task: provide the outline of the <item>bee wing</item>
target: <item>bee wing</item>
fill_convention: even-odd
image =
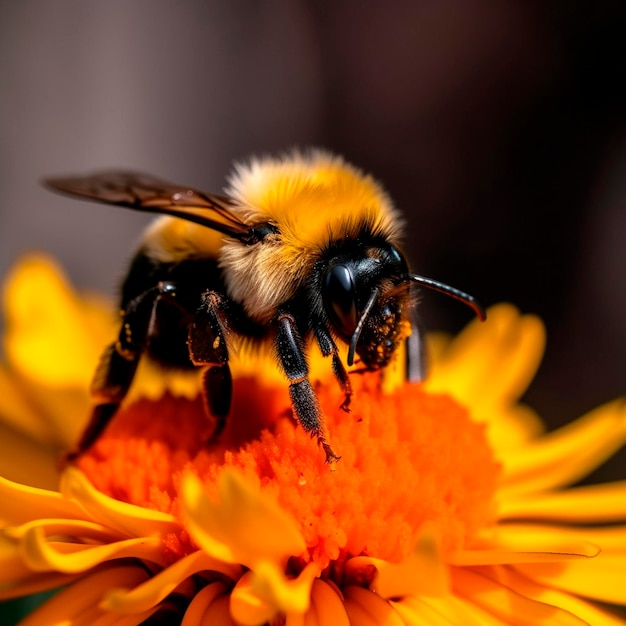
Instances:
[[[228,197],[199,191],[189,187],[170,183],[143,173],[123,171],[107,171],[84,176],[52,178],[44,179],[43,184],[53,190],[72,196],[125,207],[140,211],[171,215],[200,224],[239,240],[244,240],[250,236],[252,229],[233,213],[233,201]]]

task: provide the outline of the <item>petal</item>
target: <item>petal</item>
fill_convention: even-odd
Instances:
[[[230,611],[230,599],[227,593],[223,595],[219,595],[209,604],[207,606],[203,617],[202,626],[212,626],[216,625],[223,626],[241,626],[241,624],[236,623],[232,617]]]
[[[6,354],[13,368],[27,378],[45,384],[62,387],[88,388],[103,345],[99,337],[94,337],[79,300],[72,291],[59,267],[48,257],[33,255],[25,259],[13,269],[7,280],[4,294],[7,325],[5,344]]]
[[[585,476],[616,452],[626,441],[626,403],[622,400],[617,400],[600,407],[568,425],[546,435],[537,441],[516,450],[509,451],[503,459],[504,471],[502,494],[503,501],[512,493],[525,493],[553,488],[574,482]]]
[[[51,598],[21,621],[20,626],[39,626],[43,624],[52,624],[93,625],[107,613],[98,608],[99,601],[108,588],[121,584],[131,586],[137,585],[148,577],[148,572],[139,565],[126,565],[105,568],[83,577]]]
[[[219,597],[228,595],[228,588],[223,582],[219,581],[208,584],[203,588],[194,596],[185,613],[181,626],[200,626],[206,623],[204,618],[209,606]],[[224,623],[219,621],[220,625]]]
[[[184,478],[181,490],[183,508],[187,521],[187,527],[193,538],[203,550],[220,560],[232,563],[240,563],[253,568],[257,562],[267,560],[281,563],[291,556],[299,556],[307,547],[295,523],[272,499],[253,488],[233,471],[224,471],[218,480],[219,504],[212,504],[198,478],[190,474]]]
[[[136,613],[146,611],[161,602],[184,581],[196,574],[204,571],[217,572],[235,581],[241,576],[241,567],[220,563],[203,552],[198,551],[187,556],[170,565],[145,582],[129,590],[117,588],[108,593],[100,606],[104,609],[111,611],[125,613]]]
[[[483,323],[476,320],[469,324],[451,343],[426,383],[427,390],[438,393],[449,393],[468,406],[478,418],[488,419],[492,407],[509,404],[517,400],[526,389],[536,372],[545,344],[545,331],[540,319],[529,315],[521,316],[515,308],[505,303],[489,308],[488,321]]]
[[[332,584],[318,578],[313,581],[311,593],[311,606],[305,617],[312,621],[311,615],[315,615],[316,623],[320,626],[324,626],[330,624],[334,626],[351,626],[341,594]],[[305,620],[305,624],[310,625]]]
[[[536,583],[521,575],[512,568],[504,567],[495,567],[491,568],[482,568],[480,573],[528,597],[563,609],[575,615],[587,623],[596,626],[624,626],[624,619],[603,610],[599,607],[576,596],[559,591],[541,584]]]
[[[347,586],[344,591],[346,611],[350,621],[351,626],[379,626],[383,624],[386,626],[403,626],[403,622],[399,615],[389,603],[373,592],[358,586]]]
[[[624,582],[624,574],[626,570],[626,554],[602,553],[592,560],[574,561],[558,563],[526,564],[515,566],[516,570],[535,581],[567,592],[610,603],[626,605],[626,586]]]
[[[527,545],[518,545],[522,542],[512,541],[510,545],[481,550],[466,550],[458,551],[450,555],[448,561],[451,565],[462,566],[546,562],[553,562],[584,558],[592,558],[600,554],[600,548],[593,543],[582,541],[566,543],[562,541],[545,546],[535,545],[531,547]]]
[[[287,613],[304,614],[309,608],[311,600],[311,590],[314,578],[319,574],[319,570],[315,564],[309,563],[296,579],[288,579],[276,565],[270,562],[259,562],[253,571],[247,572],[238,582],[231,594],[231,613],[236,622],[251,626],[265,623],[278,613]]]
[[[620,521],[626,519],[626,481],[619,481],[611,483],[578,487],[555,493],[537,494],[525,496],[517,496],[511,495],[503,500],[499,507],[499,516],[501,520],[512,519],[524,519],[553,520],[584,523],[589,522],[601,522]]]
[[[30,399],[27,387],[4,367],[0,363],[0,414],[2,423],[23,433],[35,441],[43,443],[53,441],[53,431],[43,418],[42,413],[35,407]]]
[[[0,535],[0,599],[5,599],[28,595],[55,588],[72,581],[75,577],[54,572],[45,574],[33,573],[24,562],[17,544]]]
[[[168,514],[119,501],[112,498],[98,491],[81,471],[74,467],[70,466],[64,472],[61,478],[61,492],[69,499],[76,500],[91,518],[127,536],[136,537],[147,537],[158,534],[163,535],[180,530],[180,526],[174,517]]]
[[[26,434],[4,424],[0,423],[0,476],[13,481],[43,488],[54,489],[58,484],[59,473],[57,466],[57,460],[52,450]]]
[[[560,541],[572,539],[587,541],[599,546],[603,552],[614,551],[626,552],[626,525],[603,527],[596,527],[582,526],[578,527],[570,526],[523,523],[504,523],[498,525],[495,531],[495,537],[498,542],[518,541],[521,537],[530,544],[539,541],[545,543],[556,543]]]
[[[97,523],[84,520],[52,519],[46,519],[44,518],[28,522],[20,526],[11,527],[4,529],[4,534],[8,537],[14,540],[19,540],[23,538],[35,528],[40,528],[43,533],[47,536],[64,537],[70,537],[75,541],[88,539],[91,542],[98,542],[100,543],[114,541],[120,539],[119,534],[114,533],[107,527]]]
[[[33,520],[41,518],[90,519],[77,503],[65,498],[58,492],[19,484],[0,477],[0,521],[4,526],[17,525]]]
[[[399,600],[389,602],[408,626],[418,625],[423,626],[453,626],[459,624],[466,626],[480,626],[486,622],[478,620],[473,610],[466,610],[458,599],[452,596],[434,599],[416,596],[408,596]]]
[[[455,593],[507,623],[532,626],[539,624],[583,626],[584,622],[565,610],[528,598],[505,586],[486,577],[477,571],[473,571],[468,568],[454,568],[452,579]]]
[[[123,558],[137,558],[159,563],[163,562],[163,547],[161,539],[157,537],[146,537],[108,543],[103,545],[94,545],[57,541],[49,541],[41,528],[37,527],[26,533],[20,545],[24,561],[30,569],[41,572],[54,571],[72,574],[85,571],[107,561]]]
[[[364,569],[372,565],[375,570],[370,588],[383,598],[395,598],[407,595],[417,595],[438,596],[446,594],[449,590],[449,578],[448,567],[441,558],[438,543],[433,532],[426,528],[421,534],[413,554],[399,563],[394,563],[370,557],[355,557],[347,561],[345,565],[345,576],[349,579],[358,580]]]

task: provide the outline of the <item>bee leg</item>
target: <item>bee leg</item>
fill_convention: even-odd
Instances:
[[[118,342],[114,342],[107,347],[102,355],[91,386],[92,396],[97,402],[92,411],[90,419],[75,448],[66,455],[66,461],[73,461],[92,446],[101,434],[118,409],[120,404],[126,395],[131,384],[138,364],[139,354],[131,359],[122,356],[118,351]]]
[[[189,356],[193,364],[201,366],[207,366],[202,374],[203,396],[207,413],[215,417],[216,423],[212,439],[217,437],[223,429],[230,410],[232,394],[232,379],[228,361],[228,350],[225,338],[227,333],[225,306],[223,297],[215,291],[206,291],[202,296],[202,301],[189,328],[188,339]]]
[[[425,378],[426,372],[426,360],[423,328],[415,307],[412,308],[411,315],[411,335],[405,340],[406,354],[406,377],[409,382],[420,382]]]
[[[344,394],[344,400],[340,408],[346,412],[351,412],[349,407],[353,393],[348,374],[339,356],[338,350],[336,345],[326,328],[320,326],[316,332],[317,341],[324,358],[332,354],[332,366],[333,372]]]
[[[341,458],[336,455],[328,441],[328,434],[319,402],[308,378],[309,370],[303,349],[301,338],[296,327],[295,319],[290,314],[280,313],[276,319],[277,331],[275,342],[279,362],[289,381],[289,392],[294,412],[299,422],[306,432],[317,439],[318,443],[323,449],[326,455],[326,462],[332,464]]]
[[[92,396],[96,403],[94,407],[89,421],[75,449],[66,455],[66,461],[73,461],[93,445],[115,414],[128,392],[136,372],[140,356],[152,336],[158,332],[158,316],[157,307],[159,303],[166,300],[170,301],[175,289],[173,283],[162,282],[130,301],[122,313],[123,319],[118,339],[107,347],[102,355],[91,385]]]

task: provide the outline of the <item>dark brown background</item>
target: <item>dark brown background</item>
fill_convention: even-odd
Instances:
[[[0,0],[0,275],[26,249],[48,250],[60,259],[77,285],[112,292],[145,219],[129,212],[69,201],[46,193],[35,183],[40,176],[115,166],[141,169],[210,190],[219,190],[234,158],[311,144],[329,147],[379,177],[408,217],[407,248],[416,271],[467,289],[488,304],[506,300],[543,317],[549,328],[548,354],[528,399],[554,427],[626,391],[626,139],[624,82],[626,75],[626,5],[622,2],[431,0],[370,3],[347,0],[320,2],[160,1]],[[429,293],[422,308],[428,327],[456,330],[470,318],[466,308]],[[624,456],[611,464],[605,474],[624,474]]]

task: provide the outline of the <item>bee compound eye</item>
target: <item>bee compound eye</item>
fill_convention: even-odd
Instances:
[[[339,331],[346,337],[350,337],[356,328],[357,324],[356,292],[353,274],[348,266],[341,264],[330,267],[325,276],[323,287],[323,299],[326,310],[331,320]]]

